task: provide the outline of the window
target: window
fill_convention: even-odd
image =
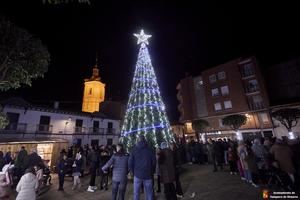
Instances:
[[[218,79],[221,80],[226,79],[226,73],[223,71],[219,72],[218,73]]]
[[[75,133],[81,133],[83,130],[83,120],[81,119],[76,119],[75,124]]]
[[[267,113],[260,113],[259,116],[260,114],[260,118],[263,123],[264,124],[268,124],[269,122],[268,116]]]
[[[89,95],[92,95],[92,88],[90,88],[89,91]]]
[[[228,86],[222,86],[221,88],[221,92],[223,96],[230,94],[229,93],[229,91]]]
[[[21,114],[17,113],[8,112],[6,113],[9,123],[5,128],[7,130],[17,130],[19,119],[19,115]]]
[[[232,108],[232,104],[230,100],[226,101],[224,101],[224,108],[227,109],[231,109]]]
[[[113,132],[113,123],[112,122],[108,122],[107,125],[107,132],[108,134],[112,134]]]
[[[216,75],[214,74],[212,75],[210,75],[209,78],[209,82],[212,83],[216,82]]]
[[[254,80],[250,80],[248,83],[247,91],[250,92],[254,92],[258,90],[258,83],[256,79],[252,79]]]
[[[245,77],[249,76],[254,75],[254,67],[253,63],[248,63],[244,65],[243,66],[242,74],[244,78]]]
[[[49,132],[50,128],[50,118],[51,120],[50,116],[45,116],[41,115],[40,117],[40,121],[38,127],[38,131],[45,132]]]
[[[219,111],[223,109],[222,108],[221,103],[215,103],[214,105],[215,111]]]
[[[219,92],[218,88],[215,88],[211,90],[213,98],[215,96],[219,96]]]

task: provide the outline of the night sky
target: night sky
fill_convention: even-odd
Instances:
[[[155,3],[154,1],[141,3],[122,3],[115,1],[110,5],[106,4],[110,1],[91,0],[91,5],[73,3],[58,5],[41,4],[42,0],[0,0],[0,14],[40,38],[47,47],[51,55],[51,63],[48,71],[43,79],[34,80],[32,87],[25,87],[0,94],[4,96],[19,96],[36,104],[46,104],[56,100],[64,102],[80,110],[83,91],[83,79],[91,77],[92,67],[95,63],[95,56],[98,51],[101,78],[106,85],[106,99],[128,102],[127,101],[138,51],[135,38],[132,34],[143,28],[146,33],[152,34],[149,47],[153,65],[157,76],[163,98],[167,107],[167,112],[172,122],[178,120],[176,92],[176,85],[185,74],[199,75],[201,70],[221,64],[235,58],[243,56],[256,56],[263,68],[300,56],[299,28],[300,13],[295,5],[274,4],[262,5],[253,1],[236,4],[229,4],[227,0],[217,3],[213,1],[196,1],[199,3],[174,3]]]

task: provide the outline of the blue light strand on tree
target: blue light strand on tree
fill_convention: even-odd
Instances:
[[[137,135],[143,134],[151,146],[155,148],[159,146],[162,141],[169,143],[174,142],[174,139],[166,113],[165,106],[162,100],[159,88],[147,46],[146,46],[151,35],[146,35],[142,29],[141,34],[134,34],[138,39],[138,43],[140,47],[138,55],[138,59],[136,65],[127,107],[123,124],[121,131],[121,140],[129,150],[133,147],[136,141]]]

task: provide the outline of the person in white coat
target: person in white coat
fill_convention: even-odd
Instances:
[[[25,172],[25,173],[21,178],[16,188],[16,190],[18,193],[16,200],[36,200],[36,192],[38,188],[38,179],[36,178],[34,168],[28,168]]]

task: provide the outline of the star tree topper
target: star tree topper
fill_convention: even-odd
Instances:
[[[149,35],[145,34],[143,28],[139,34],[136,33],[134,34],[133,35],[138,38],[137,44],[138,44],[142,43],[143,45],[143,43],[148,45],[149,44],[148,40],[151,36],[152,38],[152,35]]]

